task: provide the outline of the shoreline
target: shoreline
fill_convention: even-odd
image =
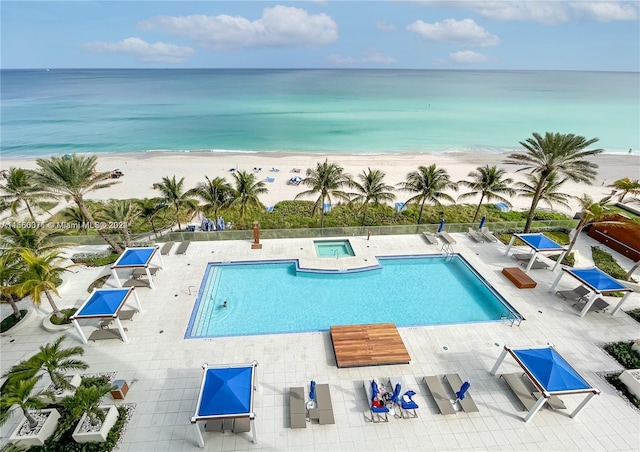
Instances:
[[[259,197],[264,206],[272,206],[283,200],[293,200],[297,194],[306,188],[302,185],[288,185],[287,181],[294,175],[304,176],[306,169],[326,159],[343,167],[345,172],[355,177],[368,168],[379,169],[386,173],[385,182],[393,186],[405,179],[406,174],[422,165],[427,166],[433,164],[448,171],[452,182],[468,179],[468,173],[479,166],[496,165],[507,171],[507,176],[517,181],[526,181],[525,172],[515,172],[520,166],[502,164],[503,159],[511,152],[491,153],[478,153],[459,151],[435,154],[423,153],[371,154],[283,152],[270,151],[242,152],[229,151],[221,152],[195,151],[185,152],[163,151],[149,151],[141,153],[95,154],[98,160],[97,169],[101,171],[121,170],[124,174],[114,186],[89,193],[85,198],[98,200],[155,197],[159,194],[152,187],[153,183],[161,181],[162,177],[175,175],[178,180],[183,177],[185,191],[204,181],[204,177],[224,177],[228,183],[233,184],[231,168],[252,172],[256,175],[256,179],[266,181],[267,177],[276,179],[272,182],[265,182],[268,193]],[[593,185],[579,184],[568,181],[564,185],[564,193],[576,196],[586,193],[597,200],[611,193],[611,188],[606,186],[616,180],[625,177],[635,178],[634,173],[640,166],[640,155],[602,153],[592,160],[600,166]],[[17,167],[32,169],[36,168],[36,158],[2,158],[2,169]],[[530,198],[510,197],[514,209],[527,209],[530,205]],[[572,200],[570,210],[556,204],[555,210],[573,214],[578,209],[578,203]],[[403,202],[410,197],[409,193],[395,190],[397,201]],[[457,192],[447,192],[455,198],[469,190],[462,189]],[[478,203],[478,197],[464,201],[469,204]],[[293,168],[301,169],[300,173],[292,173]],[[300,199],[314,200],[313,196]],[[539,208],[546,209],[546,205],[540,204]]]

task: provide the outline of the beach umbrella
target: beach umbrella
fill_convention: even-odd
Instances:
[[[466,392],[467,392],[470,387],[470,383],[468,381],[463,383],[459,391],[456,392],[456,397],[457,397],[456,401],[459,400],[463,400],[465,397]]]
[[[483,216],[481,219],[480,223],[478,227],[479,230],[481,230],[486,220],[486,216]]]
[[[310,388],[309,397],[311,400],[315,400],[316,398],[316,383],[313,379],[310,384]]]
[[[442,232],[443,229],[445,224],[445,219],[442,219],[440,223],[437,231],[438,233]]]

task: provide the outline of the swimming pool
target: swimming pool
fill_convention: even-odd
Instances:
[[[314,243],[318,257],[325,258],[335,258],[351,256],[355,256],[355,254],[349,240],[334,240],[330,241],[324,240],[316,240]]]
[[[398,327],[494,321],[511,312],[520,315],[477,274],[462,257],[455,255],[451,257],[426,256],[379,258],[381,268],[364,272],[331,274],[299,272],[295,261],[276,261],[260,263],[216,263],[207,266],[184,338],[198,338],[239,335],[326,331],[333,325],[394,322]]]

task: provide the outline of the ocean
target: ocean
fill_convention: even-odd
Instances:
[[[640,149],[640,73],[520,71],[380,70],[322,70],[92,69],[44,70],[1,70],[0,75],[0,151],[4,157],[34,157],[71,153],[108,153],[158,151],[273,151],[325,153],[393,153],[500,152],[521,148],[519,144],[534,132],[573,133],[601,139],[597,145],[609,153]]]

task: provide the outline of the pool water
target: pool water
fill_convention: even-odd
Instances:
[[[282,261],[254,264],[208,264],[184,338],[318,331],[326,331],[333,325],[393,322],[399,327],[492,321],[498,320],[509,312],[508,304],[480,278],[462,258],[456,255],[452,257],[379,258],[382,268],[364,272],[331,274],[296,272],[296,261]]]
[[[318,257],[325,258],[327,257],[332,258],[336,258],[350,256],[356,256],[348,240],[337,240],[335,241],[314,241],[314,243]]]

